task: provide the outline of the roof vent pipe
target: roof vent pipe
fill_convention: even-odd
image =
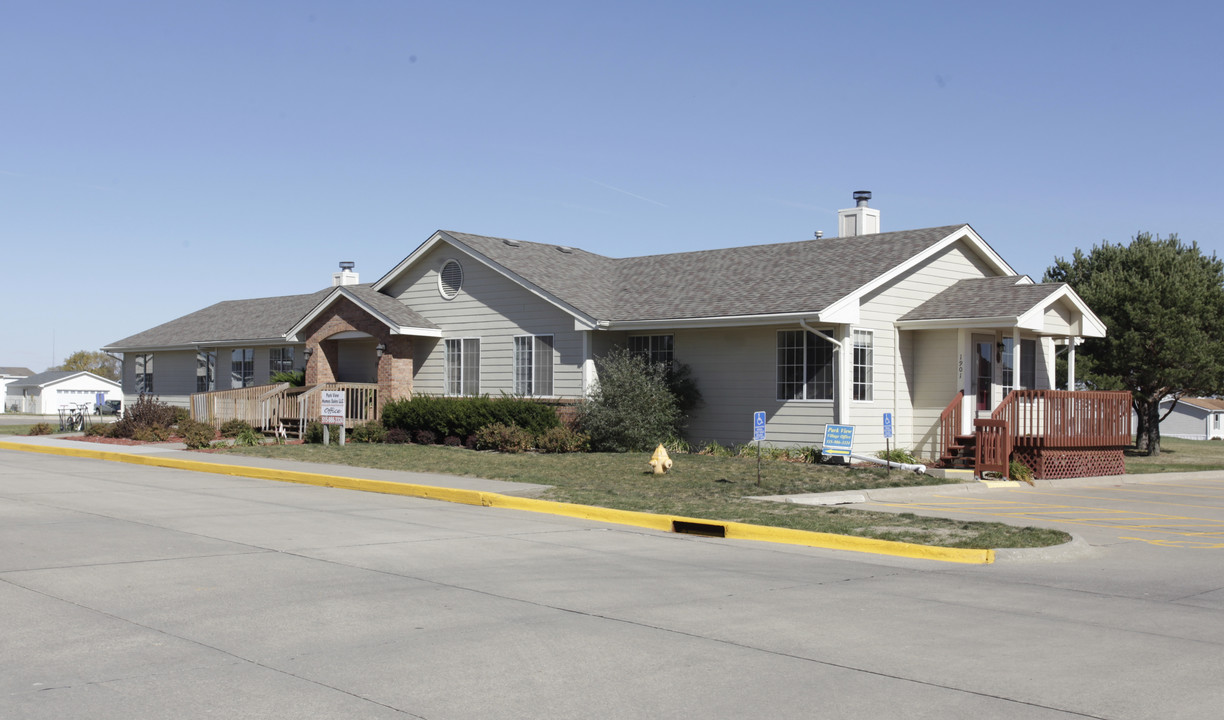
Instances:
[[[856,203],[856,207],[868,207],[868,202],[872,197],[872,193],[869,191],[862,190],[858,191],[855,191],[852,196]]]

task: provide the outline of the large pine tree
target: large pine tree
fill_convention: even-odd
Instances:
[[[1102,243],[1085,256],[1078,248],[1070,261],[1060,258],[1045,272],[1044,280],[1069,283],[1106,324],[1107,337],[1086,339],[1080,352],[1088,359],[1083,379],[1099,389],[1129,389],[1138,419],[1137,446],[1152,456],[1160,453],[1160,403],[1166,398],[1219,394],[1224,388],[1224,263],[1213,254],[1206,257],[1196,244],[1183,244],[1175,234],[1165,238],[1140,232],[1129,245]]]

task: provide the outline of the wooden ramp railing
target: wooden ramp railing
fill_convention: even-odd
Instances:
[[[992,414],[992,420],[1005,420],[1011,431],[1014,447],[1046,447],[1069,448],[1115,446],[1131,445],[1131,394],[1125,391],[1087,391],[1017,390],[1010,393]]]
[[[217,426],[234,419],[242,420],[263,431],[273,431],[286,424],[297,426],[299,436],[309,422],[321,419],[321,391],[326,390],[344,390],[346,402],[346,427],[352,427],[357,424],[378,419],[377,384],[334,382],[305,387],[293,387],[285,383],[192,394],[190,411],[192,419],[212,423]]]
[[[955,444],[957,436],[961,434],[962,409],[963,391],[956,394],[952,401],[942,412],[939,418],[939,433],[938,440],[940,457],[948,456]]]

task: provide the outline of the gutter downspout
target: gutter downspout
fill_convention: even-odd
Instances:
[[[803,329],[825,340],[833,345],[837,353],[837,381],[835,385],[836,392],[835,405],[835,418],[837,423],[847,423],[849,419],[849,402],[843,387],[843,377],[844,373],[841,367],[845,358],[844,343],[835,339],[811,326],[805,319],[799,318],[799,324]]]
[[[833,344],[839,352],[843,350],[842,342],[835,339],[827,335],[808,324],[806,320],[801,318],[799,321],[800,326],[807,331]]]

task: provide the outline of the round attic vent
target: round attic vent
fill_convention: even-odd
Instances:
[[[462,285],[463,279],[463,271],[459,262],[453,259],[447,261],[444,265],[439,274],[439,291],[443,298],[448,299],[453,299],[458,293]]]

